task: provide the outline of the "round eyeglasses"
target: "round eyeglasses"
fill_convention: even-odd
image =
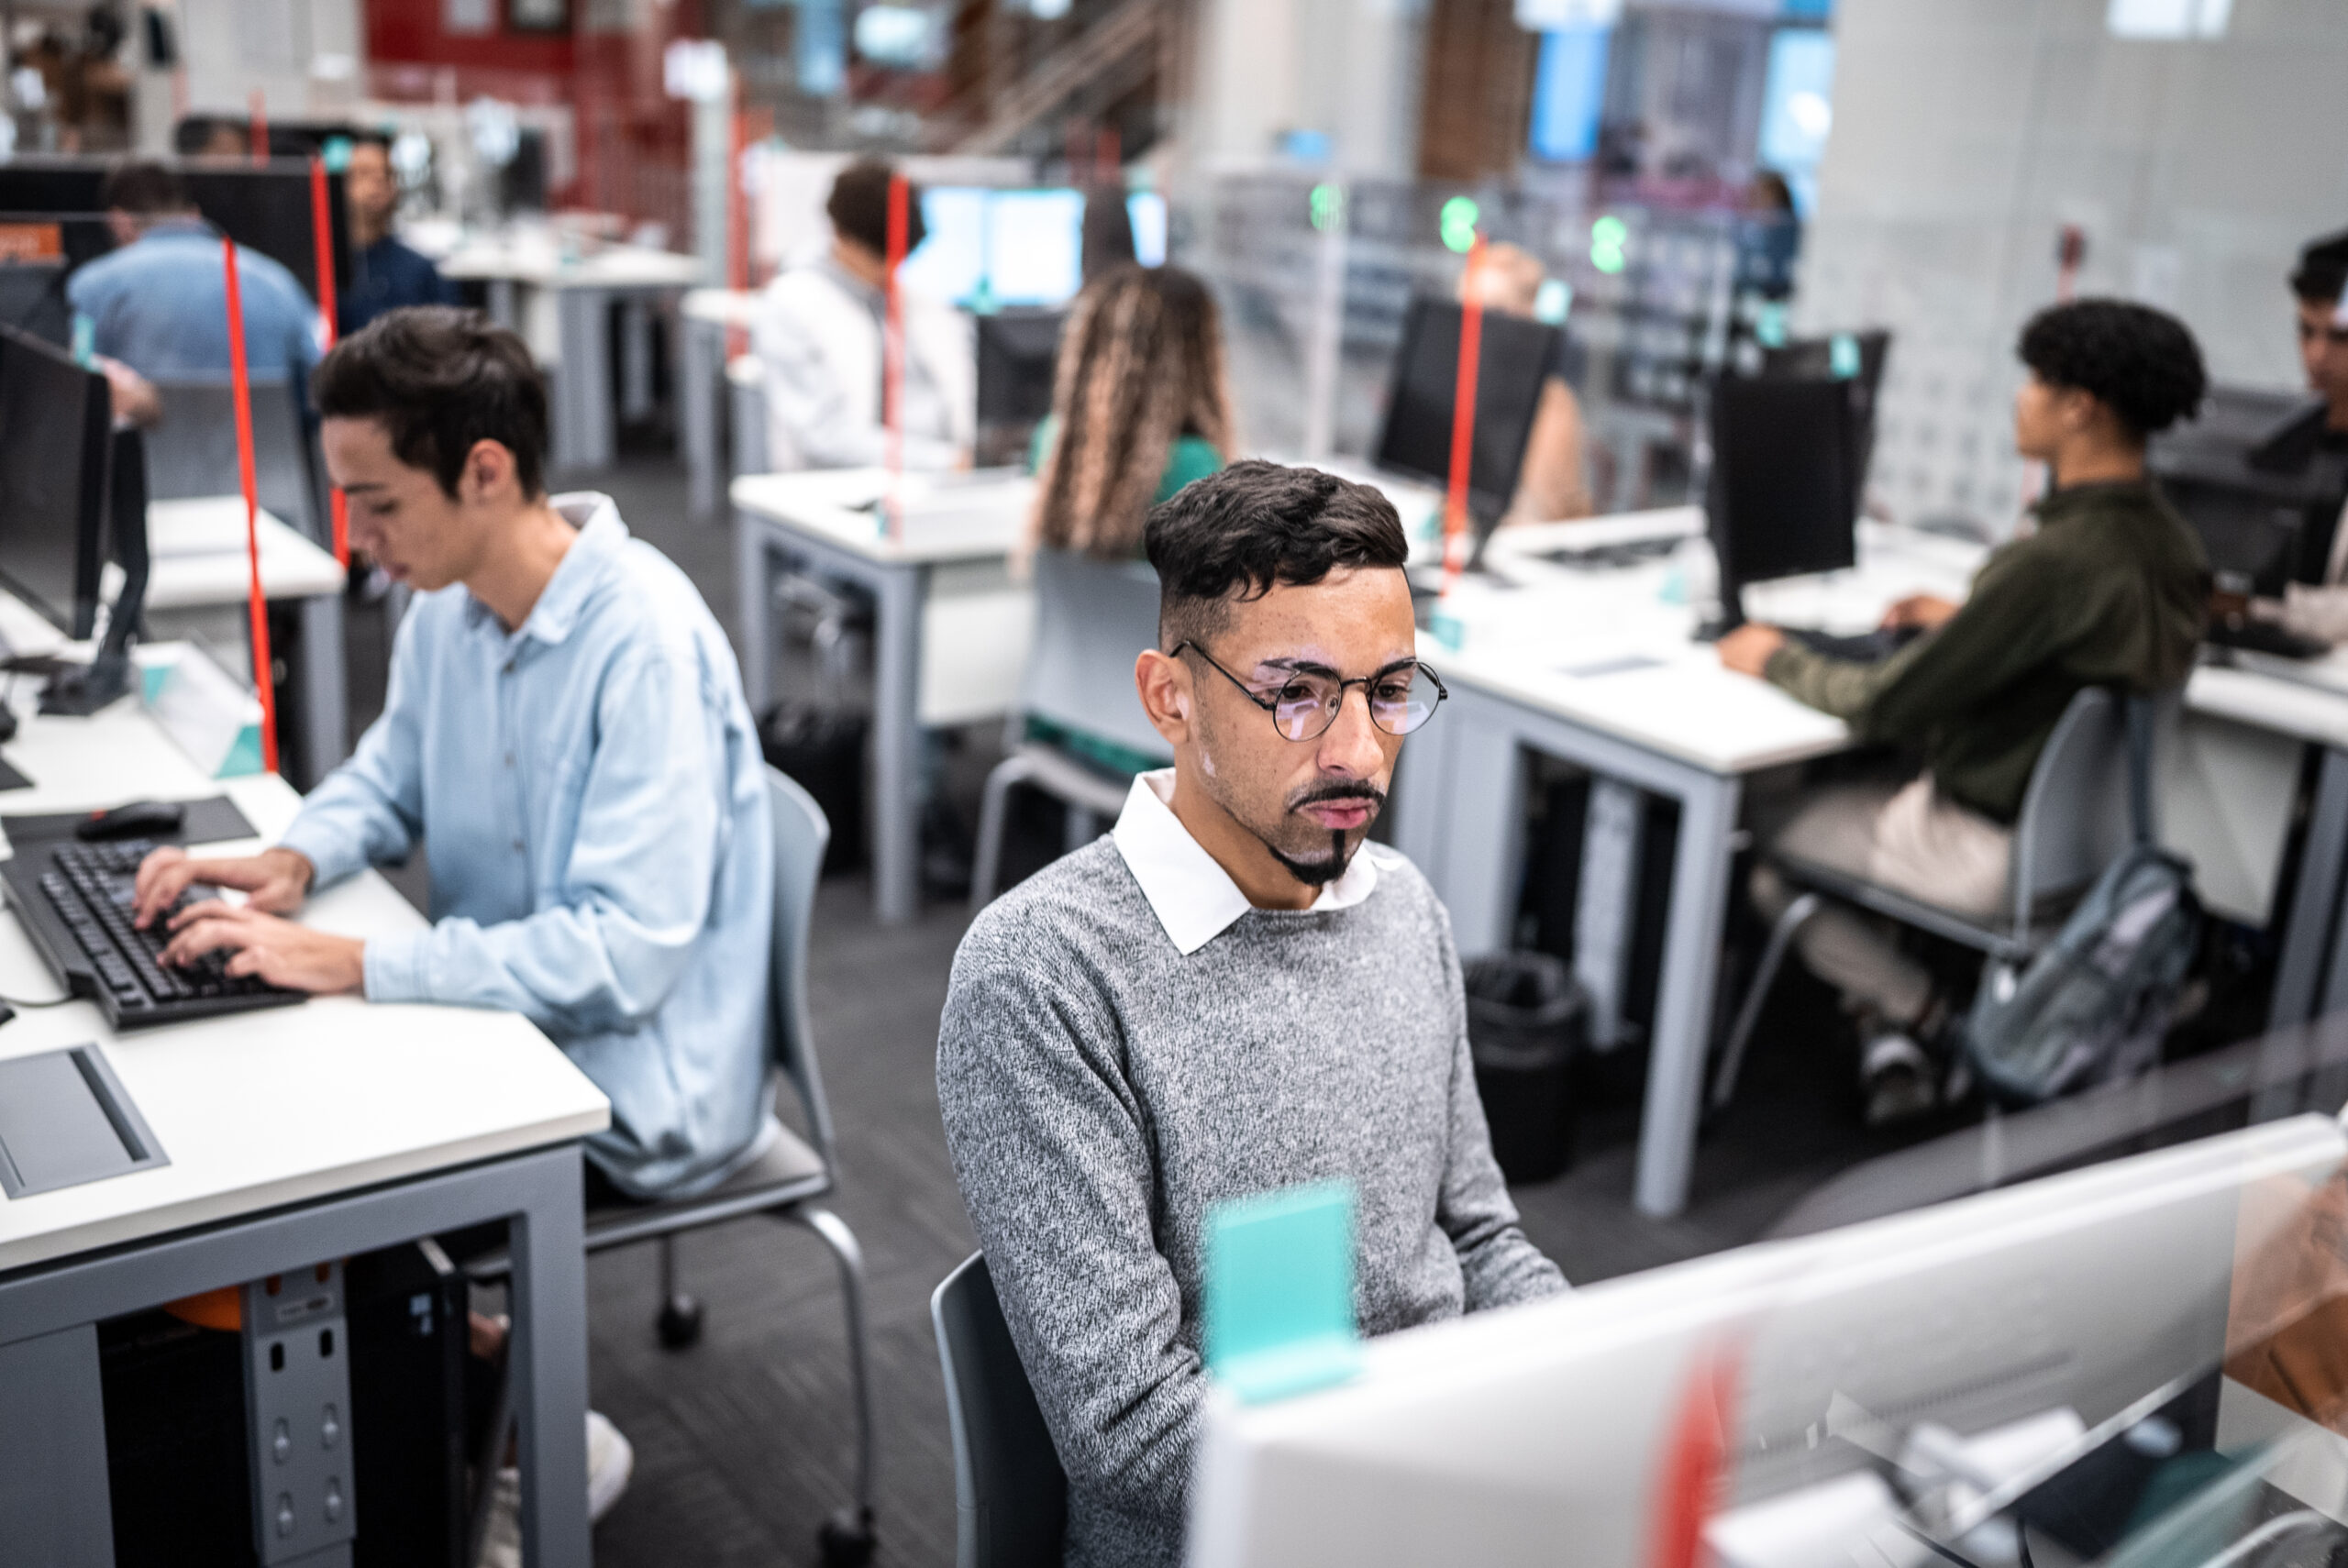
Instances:
[[[1404,661],[1365,678],[1342,679],[1332,672],[1302,669],[1292,673],[1269,696],[1259,692],[1219,663],[1194,640],[1185,639],[1170,651],[1174,657],[1191,650],[1271,717],[1278,732],[1290,741],[1316,739],[1333,725],[1342,707],[1347,687],[1362,687],[1371,720],[1377,727],[1400,738],[1423,725],[1448,693],[1432,668],[1416,660]]]

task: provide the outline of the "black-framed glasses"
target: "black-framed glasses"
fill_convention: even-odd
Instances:
[[[1279,734],[1292,742],[1314,739],[1333,726],[1349,687],[1362,687],[1373,724],[1390,734],[1403,737],[1424,724],[1448,692],[1434,670],[1417,659],[1402,662],[1367,677],[1344,679],[1332,672],[1294,671],[1269,696],[1260,693],[1220,664],[1194,640],[1184,639],[1170,653],[1177,657],[1186,649],[1195,652],[1257,706],[1270,714]]]

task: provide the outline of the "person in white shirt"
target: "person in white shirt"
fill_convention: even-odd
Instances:
[[[768,408],[770,465],[776,470],[878,466],[886,459],[883,391],[889,194],[893,168],[879,159],[859,159],[841,171],[825,206],[835,235],[829,251],[812,264],[786,270],[769,285],[754,329],[754,345],[762,365]],[[975,352],[971,323],[959,311],[900,286],[905,344],[903,461],[908,469],[947,469],[967,464],[975,434]],[[917,248],[925,234],[918,189],[908,190],[906,252]]]

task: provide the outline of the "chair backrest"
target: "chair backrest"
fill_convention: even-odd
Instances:
[[[1106,560],[1065,550],[1041,549],[1035,558],[1036,628],[1019,699],[1022,712],[1170,763],[1171,748],[1148,723],[1135,693],[1133,670],[1137,654],[1157,645],[1159,586],[1156,571],[1141,560]]]
[[[2088,688],[2077,692],[2059,720],[2034,766],[2015,825],[2010,886],[2017,933],[2028,931],[2033,913],[2046,900],[2078,890],[2092,881],[2131,844],[2132,835],[2125,700],[2107,689]],[[2155,736],[2175,723],[2179,699],[2174,693],[2156,701]],[[2153,822],[2157,837],[2157,799],[2154,800]]]
[[[144,433],[151,501],[239,494],[242,485],[237,446],[233,391],[225,379],[157,381],[161,417]],[[283,379],[256,378],[250,384],[258,499],[261,506],[314,540],[323,544],[317,474],[295,390]]]
[[[931,1307],[946,1386],[956,1474],[958,1529],[956,1568],[1055,1568],[1061,1562],[1066,1512],[1066,1477],[1004,1320],[983,1255],[976,1253],[950,1274],[933,1294]]]
[[[769,766],[765,771],[772,823],[774,884],[769,989],[774,1064],[792,1083],[806,1113],[814,1146],[829,1168],[836,1165],[833,1127],[814,1043],[807,1006],[808,945],[814,900],[831,830],[821,807],[800,784]]]

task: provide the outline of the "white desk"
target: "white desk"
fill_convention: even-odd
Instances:
[[[738,330],[746,335],[754,323],[761,295],[756,292],[698,287],[687,293],[681,303],[677,351],[680,437],[688,469],[688,494],[691,514],[698,518],[713,514],[719,505],[723,463],[721,401],[730,394],[730,337]],[[764,463],[740,464],[740,472],[760,472]],[[738,451],[744,433],[737,425],[734,433]]]
[[[0,1203],[0,1408],[32,1389],[46,1419],[0,1441],[0,1464],[39,1466],[39,1495],[1,1488],[21,1512],[0,1519],[0,1537],[40,1562],[111,1562],[102,1427],[70,1419],[97,1406],[95,1321],[189,1295],[488,1220],[510,1219],[517,1242],[513,1353],[526,1487],[524,1527],[534,1563],[586,1564],[590,1553],[584,1498],[585,1318],[579,1139],[608,1124],[605,1099],[535,1027],[511,1013],[318,999],[302,1006],[113,1035],[91,1003],[26,1011],[0,1029],[0,1057],[95,1041],[170,1159],[167,1165]],[[226,791],[267,839],[291,821],[298,797],[274,776],[216,784],[199,774],[128,701],[89,719],[28,717],[6,753],[36,784],[0,796],[0,810],[14,813],[94,808],[133,798],[194,798]],[[371,871],[312,900],[304,921],[354,935],[413,926],[421,919]],[[0,992],[52,995],[56,987],[12,915],[0,916]],[[61,1451],[57,1431],[100,1433],[97,1452]]]
[[[313,786],[347,755],[349,718],[344,638],[344,571],[332,554],[264,510],[257,520],[263,593],[270,601],[298,601],[302,620],[301,714]],[[149,509],[150,578],[145,604],[150,613],[235,607],[248,603],[249,586],[246,511],[240,496],[222,496],[151,502]],[[109,565],[103,590],[109,602],[119,587],[119,569]]]
[[[439,262],[443,274],[454,280],[484,282],[489,285],[491,315],[501,324],[522,331],[540,359],[550,361],[554,375],[550,464],[559,470],[608,468],[615,454],[613,359],[606,309],[615,298],[632,306],[625,332],[624,391],[631,410],[649,405],[651,360],[647,302],[657,296],[680,293],[706,281],[700,259],[627,244],[608,246],[585,254],[567,257],[551,234],[526,232],[469,238]]]
[[[731,483],[745,686],[753,712],[762,713],[774,697],[773,580],[779,560],[857,584],[875,603],[871,845],[877,910],[883,922],[910,921],[919,901],[920,745],[924,723],[960,723],[1007,709],[1024,670],[1033,600],[1003,576],[1002,561],[1019,536],[1034,495],[1033,480],[997,473],[905,477],[903,536],[888,538],[880,512],[869,509],[888,482],[878,469],[742,476]]]

